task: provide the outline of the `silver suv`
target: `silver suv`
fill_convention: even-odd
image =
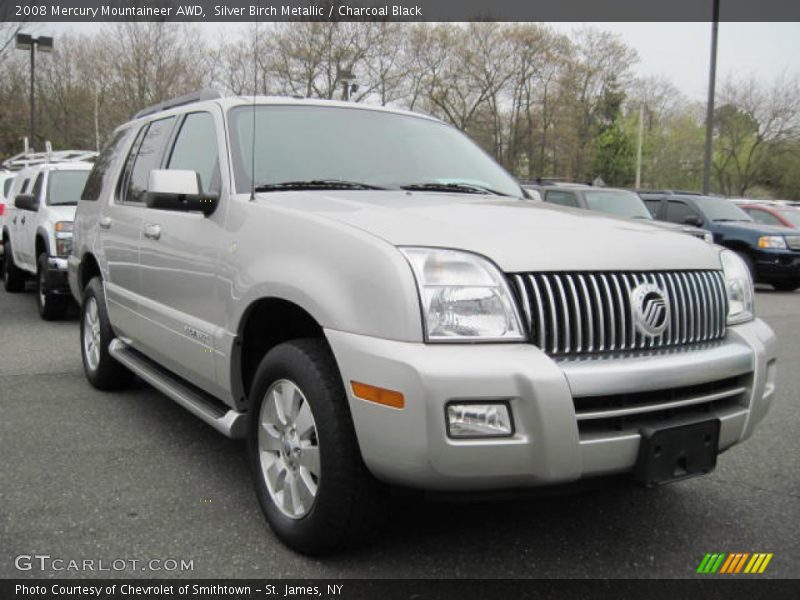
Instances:
[[[205,93],[152,107],[118,129],[90,175],[77,211],[68,276],[73,295],[82,304],[81,345],[86,376],[97,389],[120,388],[136,374],[225,435],[246,438],[258,499],[274,532],[291,547],[306,553],[327,553],[370,534],[385,515],[387,487],[397,485],[429,490],[468,491],[543,486],[624,473],[649,486],[712,471],[719,453],[748,437],[766,413],[774,394],[776,342],[772,331],[753,313],[753,289],[746,266],[730,251],[652,225],[566,209],[526,198],[517,182],[458,130],[423,115],[345,103],[283,98],[223,98]]]

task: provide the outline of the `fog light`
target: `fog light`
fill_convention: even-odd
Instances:
[[[448,437],[456,438],[508,437],[512,435],[514,431],[509,407],[506,402],[483,403],[471,403],[452,403],[447,405],[447,419]]]

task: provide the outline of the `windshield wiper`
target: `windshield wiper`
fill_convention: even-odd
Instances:
[[[257,185],[254,189],[257,192],[263,192],[287,190],[318,189],[354,189],[377,190],[382,190],[386,188],[360,182],[332,179],[319,179],[317,180],[308,180],[290,181]]]
[[[503,193],[485,186],[469,183],[454,183],[432,182],[424,182],[422,183],[407,184],[399,186],[402,189],[412,191],[431,191],[454,192],[466,193],[489,194],[501,196],[508,196],[508,194]]]

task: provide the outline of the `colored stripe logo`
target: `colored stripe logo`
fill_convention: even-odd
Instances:
[[[706,553],[695,573],[702,574],[759,574],[764,573],[773,556],[773,553]]]

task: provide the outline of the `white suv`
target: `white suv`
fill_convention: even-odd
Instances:
[[[18,292],[23,290],[27,277],[34,274],[37,278],[39,312],[43,319],[50,320],[62,316],[71,302],[66,274],[67,257],[71,250],[73,221],[77,203],[88,175],[93,165],[88,162],[47,163],[24,168],[18,173],[10,190],[10,196],[2,231],[4,249],[4,286],[7,292]]]

